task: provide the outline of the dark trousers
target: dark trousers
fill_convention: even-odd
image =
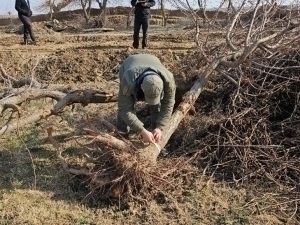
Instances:
[[[24,43],[27,43],[29,39],[29,35],[31,39],[34,43],[35,41],[35,37],[32,26],[31,22],[30,17],[25,16],[23,15],[19,15],[19,18],[23,24],[24,28]]]
[[[148,47],[147,46],[147,32],[148,30],[150,17],[148,16],[149,17],[141,18],[135,17],[134,24],[133,44],[134,49],[139,47],[139,36],[140,28],[142,27],[143,36],[142,39],[142,48]]]

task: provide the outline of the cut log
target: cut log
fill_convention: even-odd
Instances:
[[[65,107],[74,103],[80,103],[84,105],[91,103],[104,103],[117,101],[117,95],[113,94],[110,94],[96,90],[77,90],[66,94],[70,88],[69,85],[57,85],[53,84],[45,85],[39,83],[33,78],[23,78],[18,80],[7,74],[2,64],[0,64],[0,74],[3,82],[7,83],[9,87],[4,89],[0,93],[0,113],[3,114],[6,109],[12,109],[13,113],[18,111],[18,118],[14,118],[10,117],[9,121],[4,121],[4,124],[0,128],[0,135],[4,134],[31,123],[58,113]],[[21,104],[27,101],[40,99],[43,98],[51,98],[58,101],[53,110],[50,110],[50,106],[42,111],[33,113],[32,115],[26,117],[21,115],[22,107],[21,109]]]
[[[139,148],[139,157],[143,159],[148,159],[149,163],[155,165],[157,158],[161,151],[165,146],[168,142],[171,136],[175,131],[182,120],[193,106],[195,102],[203,90],[205,86],[206,82],[208,78],[218,66],[221,60],[215,60],[209,65],[202,75],[199,75],[199,77],[189,91],[184,95],[183,100],[179,105],[172,115],[169,123],[164,129],[162,138],[160,142],[155,144],[152,144],[143,148]]]
[[[93,32],[107,32],[114,31],[114,29],[112,28],[91,28],[89,29],[84,29],[83,31],[84,33]]]
[[[57,100],[61,99],[65,94],[61,92],[57,91],[49,91],[46,89],[27,89],[29,90],[20,93],[16,95],[10,97],[6,97],[6,98],[0,100],[0,112],[2,112],[4,108],[5,105],[10,104],[17,105],[29,100],[33,100],[42,98],[46,98],[48,97]]]
[[[60,112],[63,108],[69,105],[71,105],[75,103],[80,103],[85,106],[89,104],[90,103],[104,103],[113,102],[117,101],[117,94],[111,94],[104,92],[103,92],[96,90],[78,90],[71,92],[64,96],[54,107],[52,111],[52,114],[56,114]]]

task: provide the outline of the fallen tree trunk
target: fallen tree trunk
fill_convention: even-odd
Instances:
[[[97,90],[76,90],[67,94],[63,97],[57,103],[54,107],[52,111],[52,114],[56,114],[62,110],[65,106],[71,105],[75,103],[80,103],[85,106],[89,104],[90,103],[101,103],[116,102],[117,100],[117,94],[111,94]]]
[[[90,28],[88,29],[84,29],[83,31],[84,33],[95,32],[107,32],[114,31],[114,29],[112,28]]]
[[[209,76],[218,66],[220,62],[219,60],[216,60],[210,64],[207,68],[202,75],[200,75],[191,88],[183,97],[183,100],[172,115],[170,121],[166,127],[165,127],[163,132],[163,136],[160,142],[156,144],[152,144],[147,147],[140,149],[139,154],[141,158],[147,158],[153,163],[155,163],[160,152],[165,146],[168,142],[171,136],[177,128],[182,120],[193,106],[195,102],[203,90],[206,82]]]
[[[6,110],[11,109],[12,113],[8,120],[1,123],[3,123],[0,127],[0,135],[8,133],[16,129],[35,122],[41,119],[45,119],[62,111],[67,106],[76,103],[81,103],[84,107],[90,103],[105,103],[117,101],[117,95],[112,93],[111,94],[97,90],[81,90],[69,91],[69,85],[57,85],[53,84],[49,85],[43,85],[31,78],[23,78],[18,80],[13,77],[8,75],[2,65],[0,63],[0,73],[2,76],[2,80],[9,86],[1,91],[0,96],[0,114],[2,115]],[[23,114],[22,104],[26,102],[45,98],[49,98],[54,100],[57,102],[53,108],[51,104],[45,106],[44,110],[30,113],[24,116]],[[12,116],[16,111],[18,113],[15,119]]]
[[[47,118],[52,115],[55,115],[62,111],[66,106],[76,103],[80,103],[85,106],[91,103],[105,103],[112,102],[116,101],[116,95],[103,92],[95,90],[79,90],[66,94],[62,92],[43,89],[29,88],[22,92],[11,91],[15,93],[3,98],[0,102],[0,110],[1,116],[7,109],[11,109],[14,111],[18,111],[18,118],[12,120],[0,126],[0,135],[10,132],[18,128],[21,128],[28,124],[30,124],[39,120]],[[52,111],[51,108],[53,107],[49,104],[48,108],[41,112],[33,112],[32,115],[22,117],[20,112],[22,111],[20,105],[25,102],[39,99],[44,98],[50,98],[57,101]]]

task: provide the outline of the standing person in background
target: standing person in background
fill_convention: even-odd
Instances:
[[[15,4],[15,8],[18,12],[18,16],[20,20],[23,24],[24,28],[24,44],[27,45],[28,43],[29,37],[29,35],[33,43],[36,43],[36,39],[33,30],[30,17],[32,16],[32,12],[30,8],[30,4],[29,0],[16,0]]]
[[[152,7],[156,4],[154,0],[131,0],[131,5],[136,8],[135,9],[134,29],[133,42],[133,47],[138,49],[139,45],[139,37],[140,27],[142,26],[143,35],[142,44],[142,49],[147,48],[148,45],[147,40],[147,33],[149,25],[150,15],[150,7]]]

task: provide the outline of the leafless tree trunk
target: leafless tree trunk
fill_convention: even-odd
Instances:
[[[206,26],[208,21],[208,18],[206,14],[206,0],[199,0],[196,2],[198,2],[200,17],[201,17],[203,21],[203,25]]]
[[[132,21],[132,17],[133,19],[132,14],[134,10],[134,7],[132,7],[127,15],[127,23],[126,21],[127,26],[126,26],[128,30]]]
[[[81,6],[83,10],[84,17],[87,24],[90,20],[90,16],[91,8],[92,0],[80,0]]]
[[[33,77],[25,78],[18,80],[11,76],[7,75],[2,65],[0,63],[0,81],[7,83],[7,88],[0,91],[0,115],[2,116],[6,110],[11,110],[11,115],[15,115],[17,112],[17,118],[10,117],[10,119],[0,126],[0,135],[4,134],[47,117],[58,114],[67,106],[77,102],[85,105],[91,103],[98,103],[113,102],[117,100],[117,95],[105,93],[97,90],[79,90],[69,91],[68,87],[60,85],[44,85],[35,80]],[[37,112],[31,113],[30,116],[26,115],[23,115],[22,104],[28,101],[32,101],[45,98],[49,98],[58,102],[51,110],[51,106],[46,107]]]
[[[40,4],[37,8],[40,11],[48,10],[53,13],[59,12],[66,7],[73,3],[75,3],[75,0],[46,0]]]
[[[10,10],[8,13],[10,21],[11,25],[12,23],[12,17],[11,16],[12,12]]]
[[[50,2],[50,10],[49,8],[50,12],[50,18],[49,18],[51,22],[53,19],[53,15],[54,11],[53,10],[54,4],[54,0],[49,0]]]
[[[168,15],[166,12],[165,5],[165,0],[160,0],[161,11],[162,15],[162,26],[165,27],[166,27],[167,23]]]
[[[96,0],[97,4],[98,3],[100,11],[98,18],[99,21],[101,21],[100,24],[101,22],[101,26],[105,26],[106,22],[107,6],[108,0],[104,0],[101,2],[100,0]]]

